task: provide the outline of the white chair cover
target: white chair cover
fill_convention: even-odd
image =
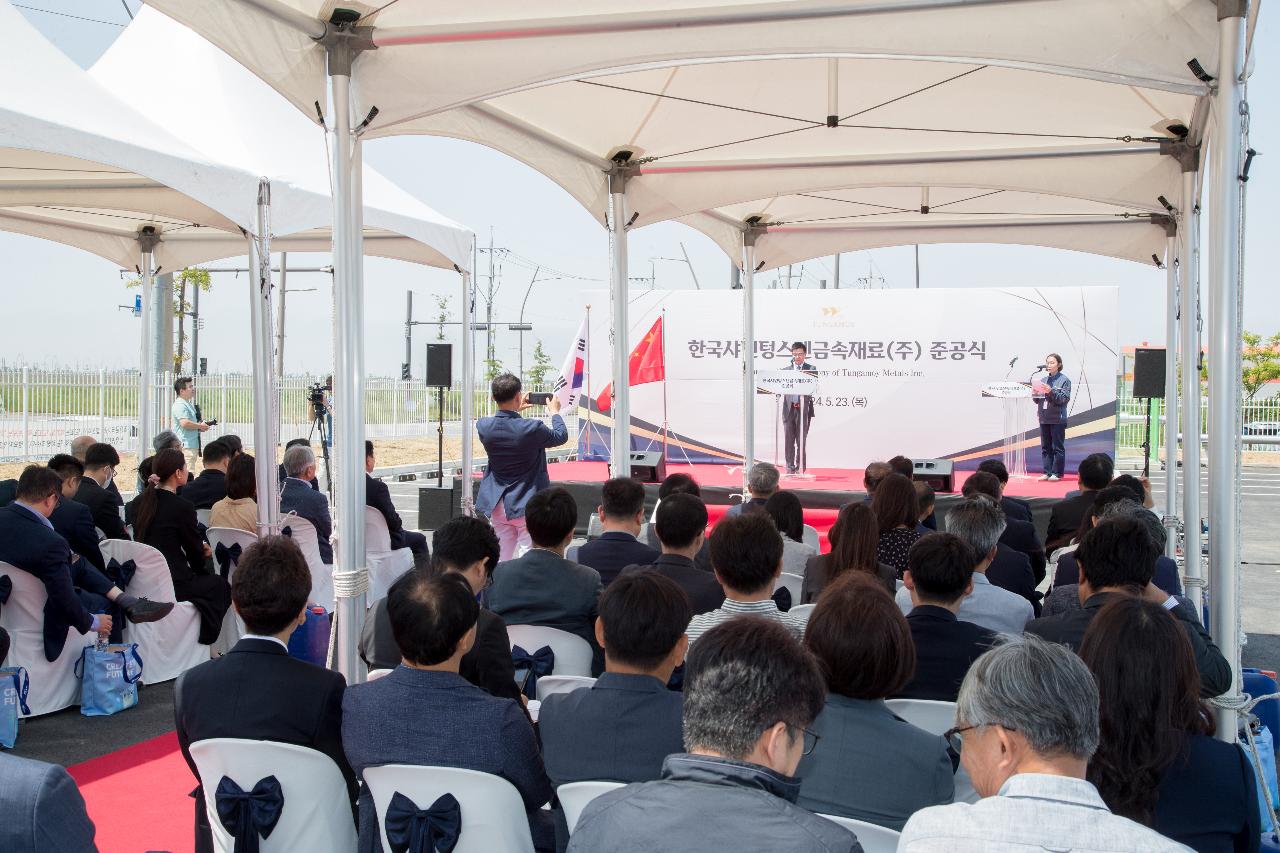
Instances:
[[[807,620],[810,616],[816,604],[810,604],[798,604],[792,606],[789,612],[793,616]]]
[[[386,596],[390,586],[401,576],[414,567],[414,558],[410,548],[392,549],[389,532],[384,516],[377,509],[365,506],[365,536],[366,558],[369,575],[369,591],[366,602],[370,605]]]
[[[292,539],[301,549],[311,571],[312,583],[311,600],[320,605],[331,613],[335,607],[335,596],[333,582],[333,566],[323,563],[318,546],[318,534],[313,524],[293,512],[280,518],[281,530],[288,528]]]
[[[43,584],[32,574],[0,561],[0,576],[8,576],[13,584],[11,596],[0,610],[0,625],[10,634],[11,648],[4,662],[7,666],[20,666],[27,670],[30,680],[28,703],[32,716],[54,712],[80,703],[81,683],[73,671],[83,648],[96,642],[96,635],[92,633],[81,634],[73,628],[68,629],[67,640],[58,659],[50,663],[45,657],[43,637],[44,611],[47,595]]]
[[[208,528],[211,516],[211,509],[205,509],[197,508],[196,511],[197,519],[198,523]]]
[[[544,626],[528,625],[508,625],[509,640],[512,647],[518,645],[531,654],[544,646],[550,646],[555,657],[552,675],[591,676],[592,652],[591,646],[579,636],[557,629]]]
[[[125,643],[136,643],[143,662],[142,684],[153,684],[175,679],[188,669],[210,659],[211,648],[198,642],[200,617],[194,605],[188,602],[177,602],[168,562],[159,551],[145,544],[123,540],[106,540],[99,544],[104,560],[134,561],[137,568],[127,590],[129,594],[159,602],[175,602],[174,611],[159,621],[140,624],[125,623],[123,635]]]
[[[233,607],[227,610],[217,641],[211,647],[212,653],[216,656],[223,654],[230,650],[246,632],[242,621]],[[259,540],[255,534],[236,528],[210,527],[205,534],[210,547],[216,551],[219,544],[228,547],[238,544],[243,551]],[[229,584],[233,579],[237,564],[233,563],[229,566],[226,578]]]
[[[793,574],[786,572],[781,572],[773,590],[776,591],[781,588],[785,588],[789,590],[793,604],[800,602],[803,580],[802,576]]]
[[[624,787],[624,783],[608,781],[583,781],[561,785],[556,789],[570,835],[574,832],[578,820],[588,804],[597,797],[618,788]]]
[[[954,702],[912,699],[887,699],[886,705],[890,711],[915,726],[936,735],[942,735],[955,725],[956,706]]]
[[[371,669],[366,676],[366,683],[377,680],[391,673],[394,670],[386,668]]]
[[[193,743],[189,750],[202,778],[207,812],[216,853],[233,853],[235,840],[222,826],[217,815],[215,793],[221,777],[226,776],[247,792],[261,779],[274,774],[280,784],[285,799],[279,820],[269,837],[259,841],[259,853],[291,853],[296,850],[311,853],[349,853],[357,848],[357,838],[345,781],[338,767],[329,756],[307,747],[266,741],[235,739],[212,739]]]
[[[803,524],[802,535],[802,543],[810,546],[816,551],[821,552],[820,539],[817,529],[808,524]]]
[[[545,700],[548,696],[559,693],[568,693],[580,689],[589,689],[596,682],[595,678],[584,676],[551,675],[538,678],[536,690],[537,698],[540,702]]]
[[[896,853],[900,836],[899,832],[874,824],[850,818],[824,814],[818,816],[837,824],[851,831],[856,835],[864,853]]]
[[[419,809],[428,809],[443,794],[452,794],[460,803],[461,831],[453,853],[534,853],[523,801],[513,784],[498,776],[466,769],[413,765],[387,765],[365,769],[364,780],[374,800],[383,850],[391,850],[385,832],[384,821],[388,806],[394,794],[398,792],[412,800]]]

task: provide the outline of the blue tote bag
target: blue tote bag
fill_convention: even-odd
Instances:
[[[21,667],[0,668],[0,747],[12,749],[16,742],[20,714],[31,714],[26,700],[29,692],[29,678],[25,669]]]
[[[143,670],[143,663],[138,653],[136,644],[121,644],[117,645],[86,646],[76,666],[77,674],[82,679],[81,712],[84,716],[102,716],[111,715],[135,706],[138,701],[137,683]]]

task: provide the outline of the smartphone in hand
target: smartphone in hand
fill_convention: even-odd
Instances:
[[[528,394],[528,404],[542,406],[548,405],[553,395],[551,392],[532,392]]]

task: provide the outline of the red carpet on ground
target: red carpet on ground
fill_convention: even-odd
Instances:
[[[96,844],[101,853],[147,853],[152,850],[172,853],[189,853],[193,851],[193,801],[188,795],[197,783],[181,754],[175,734],[169,733],[70,767],[68,771],[77,783],[86,802],[88,813],[96,828]]]

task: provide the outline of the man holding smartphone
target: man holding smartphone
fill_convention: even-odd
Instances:
[[[539,491],[550,487],[545,450],[568,442],[567,428],[559,412],[562,404],[553,395],[544,402],[551,413],[550,427],[540,419],[522,417],[521,413],[535,404],[532,395],[523,393],[520,378],[505,372],[491,382],[491,393],[498,410],[493,416],[477,420],[477,432],[488,457],[487,469],[476,496],[476,509],[490,519],[500,543],[500,561],[515,558],[519,549],[529,547],[531,541],[525,526],[524,511],[529,499]],[[545,395],[538,395],[540,405]]]

